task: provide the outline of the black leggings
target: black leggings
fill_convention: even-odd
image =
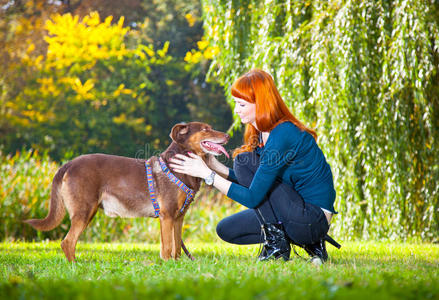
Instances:
[[[248,209],[225,218],[219,222],[216,229],[219,237],[227,242],[237,244],[255,244],[263,242],[261,232],[261,223],[282,223],[287,234],[294,244],[305,245],[315,243],[324,237],[328,231],[329,227],[325,214],[319,207],[313,204],[304,202],[301,196],[290,185],[276,181],[267,196],[257,208],[253,209]],[[254,152],[246,152],[238,155],[234,161],[234,171],[239,183],[244,186],[249,187],[259,165],[260,159],[259,155]]]

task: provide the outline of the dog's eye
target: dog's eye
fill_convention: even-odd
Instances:
[[[203,128],[202,131],[207,131],[208,129],[207,128]]]

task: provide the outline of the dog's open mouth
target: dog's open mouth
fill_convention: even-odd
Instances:
[[[225,149],[225,148],[221,145],[225,143],[219,143],[205,140],[201,142],[201,145],[205,152],[210,153],[216,155],[220,155],[222,152],[228,158],[230,158],[229,155]]]

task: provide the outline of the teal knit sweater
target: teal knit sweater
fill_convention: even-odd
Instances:
[[[228,179],[233,181],[228,191],[227,196],[247,207],[254,208],[258,206],[265,197],[277,178],[283,182],[290,185],[301,195],[305,202],[311,203],[335,213],[333,205],[335,200],[335,192],[333,182],[333,176],[329,164],[327,163],[323,153],[316,143],[312,135],[305,131],[302,131],[291,122],[284,122],[279,124],[271,131],[265,146],[254,150],[259,152],[261,156],[260,165],[255,175],[249,188],[243,186],[238,184],[233,169],[230,169]]]

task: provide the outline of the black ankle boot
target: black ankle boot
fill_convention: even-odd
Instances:
[[[263,261],[271,259],[277,259],[282,258],[286,261],[289,260],[291,248],[290,243],[283,228],[282,224],[267,223],[260,226],[263,234],[264,240],[263,247],[258,257],[258,260]]]
[[[305,245],[304,248],[306,252],[310,255],[312,259],[316,257],[318,257],[321,261],[323,263],[327,261],[328,257],[327,250],[326,252],[325,240],[323,239],[317,242],[317,243]]]

